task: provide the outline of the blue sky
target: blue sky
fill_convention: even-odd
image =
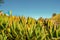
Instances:
[[[41,17],[46,18],[50,18],[53,13],[60,13],[60,0],[4,0],[5,3],[0,6],[0,10],[2,10],[6,13],[8,14],[8,11],[12,10],[12,14],[18,16],[24,16],[28,17],[29,16],[37,19],[37,18]]]

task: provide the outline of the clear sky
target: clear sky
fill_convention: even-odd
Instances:
[[[4,0],[5,3],[0,6],[0,10],[2,10],[7,13],[8,13],[8,11],[12,10],[12,13],[13,15],[22,16],[22,15],[28,17],[29,16],[35,18],[44,17],[42,18],[47,18],[52,17],[50,16],[54,13],[60,13],[60,0]]]

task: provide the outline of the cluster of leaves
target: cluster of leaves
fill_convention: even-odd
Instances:
[[[40,18],[37,20],[34,19],[30,17],[27,18],[23,16],[22,17],[18,16],[11,16],[13,15],[8,16],[4,14],[5,15],[1,15],[0,13],[0,40],[56,40],[54,39],[58,40],[60,36],[60,25],[56,25],[56,22],[50,18],[51,19],[46,19]]]

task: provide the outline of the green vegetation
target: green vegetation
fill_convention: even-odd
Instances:
[[[47,19],[42,18],[42,17],[37,20],[36,20],[33,18],[29,17],[27,18],[23,16],[22,17],[18,16],[12,16],[11,12],[10,11],[10,15],[7,15],[0,11],[0,40],[60,40],[59,37],[60,39],[60,14],[56,14],[55,16],[55,14],[51,17],[53,18],[45,18]]]

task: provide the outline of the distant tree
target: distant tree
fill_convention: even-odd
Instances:
[[[0,7],[4,2],[4,0],[0,0]]]
[[[56,16],[56,13],[53,13],[52,17]]]
[[[0,4],[5,2],[4,1],[4,0],[0,0]]]

